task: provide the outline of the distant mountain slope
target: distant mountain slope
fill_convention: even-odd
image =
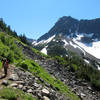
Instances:
[[[80,55],[94,59],[100,61],[100,56],[99,52],[100,50],[100,18],[89,20],[78,20],[73,18],[69,16],[65,16],[61,18],[56,22],[56,23],[50,30],[49,32],[40,37],[37,41],[38,42],[33,43],[34,47],[42,52],[43,52],[50,55],[54,54],[58,54],[55,52],[59,52],[60,55],[66,55],[68,51],[70,51],[78,53]],[[55,49],[58,48],[63,48],[63,50],[61,49]],[[66,48],[66,53],[65,51]]]
[[[79,34],[84,33],[89,34],[94,33],[92,38],[94,38],[92,39],[96,38],[100,40],[100,18],[95,19],[91,20],[78,20],[73,18],[69,16],[67,16],[69,17],[65,16],[61,18],[56,22],[56,23],[50,30],[50,31],[39,38],[38,41],[40,41],[46,39],[47,39],[52,36],[56,34],[61,34],[69,36],[67,35],[74,33],[75,36],[75,33]]]

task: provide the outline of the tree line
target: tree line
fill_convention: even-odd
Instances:
[[[19,39],[24,43],[27,44],[29,44],[27,40],[27,36],[26,38],[25,34],[22,34],[18,36],[16,31],[11,29],[10,25],[7,25],[3,20],[3,18],[0,18],[0,30],[1,32],[5,32],[7,34]]]

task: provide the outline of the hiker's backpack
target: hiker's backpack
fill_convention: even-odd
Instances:
[[[4,63],[4,67],[7,68],[8,68],[8,61],[5,61]]]

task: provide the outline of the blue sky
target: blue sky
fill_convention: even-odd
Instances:
[[[0,0],[0,17],[3,18],[6,23],[6,24],[10,25],[13,30],[15,29],[18,34],[25,33],[25,34],[27,37],[36,39],[40,37],[42,35],[49,31],[50,29],[60,17],[65,16],[71,16],[78,19],[92,19],[100,17],[100,0]]]

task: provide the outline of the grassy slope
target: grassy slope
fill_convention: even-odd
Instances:
[[[26,69],[30,70],[31,73],[34,73],[32,74],[42,78],[44,80],[48,83],[52,85],[54,87],[58,89],[60,93],[64,93],[69,99],[78,100],[80,99],[75,95],[75,94],[71,92],[71,89],[70,91],[66,85],[65,85],[59,80],[51,76],[44,68],[39,66],[37,63],[32,60],[26,60],[23,62],[18,64],[17,66],[20,66]]]
[[[4,33],[0,33],[0,55],[1,57],[5,57],[8,58],[8,59],[10,63],[14,63],[17,64],[17,65],[22,67],[26,69],[26,70],[29,69],[31,73],[33,73],[35,75],[40,77],[53,86],[59,90],[59,92],[63,93],[68,97],[74,100],[79,100],[79,99],[75,94],[70,91],[72,90],[69,90],[67,86],[66,86],[59,80],[52,77],[48,72],[33,61],[31,60],[27,60],[23,54],[22,55],[22,51],[20,47],[19,49],[15,43],[15,41],[16,41],[18,40]],[[43,56],[47,57],[49,57],[45,55],[34,49],[33,50],[32,48],[33,52],[38,53]],[[20,42],[19,39],[18,42]],[[23,63],[21,62],[24,61]]]
[[[18,100],[16,99],[20,97],[21,99],[22,100],[37,100],[34,96],[33,98],[31,94],[26,94],[22,91],[17,89],[9,88],[3,88],[0,92],[0,100],[2,99],[11,100]]]

